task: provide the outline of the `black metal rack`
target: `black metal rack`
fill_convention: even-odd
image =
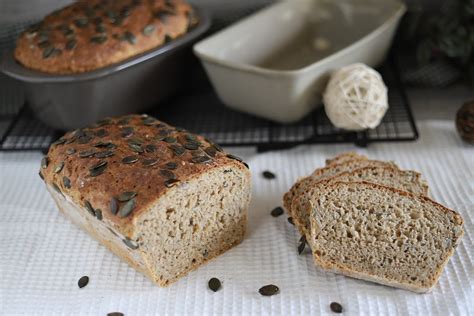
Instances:
[[[224,146],[257,146],[259,151],[281,149],[303,144],[332,143],[354,143],[359,146],[366,146],[371,142],[410,141],[418,138],[418,131],[403,87],[398,77],[398,73],[393,63],[387,63],[379,69],[389,89],[389,109],[379,126],[374,129],[361,132],[348,132],[335,128],[328,119],[322,106],[318,106],[314,111],[302,120],[293,124],[279,124],[229,109],[220,102],[201,69],[197,69],[191,83],[177,96],[147,113],[171,124],[182,127],[205,136]],[[10,81],[2,80],[0,97],[0,150],[47,150],[50,143],[60,136],[62,132],[49,128],[36,119],[23,100],[21,88]],[[17,102],[16,106],[10,102]]]

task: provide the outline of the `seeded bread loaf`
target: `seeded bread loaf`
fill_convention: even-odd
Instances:
[[[426,197],[367,182],[335,182],[319,190],[319,194],[309,200],[306,206],[311,214],[311,244],[315,263],[323,269],[349,276],[422,293],[430,290],[437,282],[447,261],[453,253],[463,234],[463,219],[459,214],[433,201]]]
[[[304,190],[307,183],[311,183],[312,180],[316,179],[321,180],[345,171],[350,171],[369,166],[377,166],[398,168],[393,162],[389,162],[365,159],[364,156],[354,157],[353,153],[349,153],[346,157],[344,153],[336,157],[333,163],[330,160],[328,165],[322,168],[317,169],[308,177],[303,178],[295,183],[283,197],[283,201],[285,208],[291,217],[293,216],[291,205],[294,198],[299,196]],[[340,163],[335,163],[339,158],[342,162]],[[355,159],[345,159],[351,157]]]
[[[356,160],[358,159],[365,160],[369,159],[366,156],[358,154],[357,152],[344,152],[342,153],[335,156],[336,157],[326,159],[326,165],[338,164],[346,162],[350,160]]]
[[[421,179],[421,175],[417,172],[409,170],[401,170],[395,167],[380,165],[382,166],[370,166],[340,173],[328,178],[321,179],[315,178],[316,179],[309,178],[299,191],[297,198],[293,199],[292,203],[290,207],[295,225],[303,236],[304,234],[309,242],[310,240],[309,236],[310,228],[310,214],[304,206],[307,202],[309,198],[313,198],[319,195],[321,190],[327,185],[336,182],[357,182],[364,181],[391,187],[410,192],[419,195],[427,195],[428,191],[428,187],[425,182]]]
[[[106,119],[91,127],[69,132],[53,144],[42,162],[40,174],[59,209],[75,223],[82,227],[113,252],[159,285],[165,286],[214,257],[240,243],[245,233],[247,213],[251,192],[250,173],[247,165],[238,158],[222,151],[219,146],[204,138],[170,126],[148,116],[131,115],[126,117]]]
[[[197,19],[190,5],[181,0],[80,0],[73,4],[50,14],[44,20],[25,31],[18,40],[14,55],[21,64],[31,69],[50,73],[61,74],[79,73],[93,70],[116,63],[159,46],[186,33],[188,29],[197,23]]]

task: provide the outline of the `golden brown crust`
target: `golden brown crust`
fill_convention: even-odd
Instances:
[[[49,73],[60,74],[80,73],[93,70],[113,64],[159,46],[186,33],[189,27],[197,23],[191,7],[183,0],[81,0],[73,4],[50,14],[40,23],[32,27],[21,35],[18,40],[14,55],[20,63],[28,68]]]
[[[40,174],[47,183],[69,197],[76,204],[91,209],[91,213],[100,209],[102,214],[97,214],[97,218],[109,221],[124,235],[130,237],[133,232],[134,220],[171,187],[191,179],[213,168],[225,166],[242,169],[248,166],[236,157],[225,153],[219,146],[200,136],[195,135],[178,128],[174,128],[151,117],[144,115],[132,115],[123,117],[106,119],[90,127],[67,133],[52,145],[41,166]],[[128,214],[124,215],[127,201],[119,202],[119,196],[125,192],[134,192],[136,196],[125,200],[133,200],[135,205]],[[116,201],[117,208],[111,207]]]

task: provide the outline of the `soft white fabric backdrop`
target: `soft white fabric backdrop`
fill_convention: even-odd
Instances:
[[[329,303],[333,301],[341,302],[347,314],[378,315],[382,314],[393,315],[470,315],[474,314],[473,224],[474,200],[474,148],[462,143],[456,134],[452,121],[422,121],[418,124],[422,135],[418,142],[371,144],[368,149],[359,151],[377,159],[395,160],[401,167],[419,170],[429,181],[432,195],[436,200],[460,212],[465,220],[465,234],[453,257],[447,265],[439,283],[432,293],[422,295],[318,271],[314,266],[309,253],[299,256],[296,251],[299,236],[284,216],[273,218],[268,213],[276,206],[281,205],[281,196],[298,177],[308,174],[314,168],[323,164],[325,158],[346,150],[357,149],[351,145],[327,145],[301,146],[291,150],[259,154],[255,154],[252,150],[231,148],[232,152],[246,158],[253,173],[253,199],[251,204],[248,233],[243,243],[167,288],[160,289],[105,249],[105,248],[67,220],[58,212],[37,175],[41,153],[0,153],[0,314],[54,315],[63,314],[104,315],[109,312],[119,311],[129,315],[178,314],[234,314],[317,315],[330,313]],[[259,287],[271,283],[278,285],[282,293],[272,297],[263,297],[258,294]],[[207,289],[207,279],[217,277],[223,281],[223,289],[215,294]],[[90,284],[81,290],[77,286],[77,280],[84,275],[90,276]],[[271,181],[262,178],[261,172],[268,169],[275,172],[278,178]]]

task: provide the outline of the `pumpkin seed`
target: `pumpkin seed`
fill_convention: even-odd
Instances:
[[[149,144],[145,146],[145,151],[151,153],[155,152],[157,148],[156,146],[152,144]]]
[[[133,135],[134,131],[133,127],[124,127],[121,131],[121,136],[125,138],[127,138]],[[127,122],[124,124],[128,124],[128,120]],[[120,125],[120,120],[119,123]]]
[[[292,217],[288,217],[288,219],[287,219],[290,224],[294,225],[294,222]]]
[[[300,256],[303,252],[305,248],[306,244],[306,237],[304,236],[303,235],[301,239],[300,238],[300,243],[298,247],[298,253]],[[301,240],[302,238],[304,240]]]
[[[117,200],[121,202],[125,202],[130,200],[136,196],[137,194],[137,193],[132,191],[128,191],[120,194],[117,198]]]
[[[331,302],[330,304],[330,308],[332,312],[337,313],[341,313],[343,312],[343,308],[342,305],[336,302]]]
[[[138,249],[139,246],[138,245],[135,241],[132,240],[127,237],[128,238],[123,239],[123,241],[127,246],[133,250]]]
[[[162,169],[161,171],[160,169],[160,174],[164,177],[170,179],[176,179],[176,177],[174,173],[168,170],[164,169]]]
[[[122,159],[122,163],[127,164],[131,164],[137,162],[139,160],[138,156],[127,156]]]
[[[211,157],[215,157],[217,153],[217,150],[213,147],[207,147],[204,151]]]
[[[40,170],[39,173],[39,177],[42,178],[40,179],[44,181],[44,177],[42,173],[41,172]]]
[[[131,150],[138,153],[143,153],[144,151],[145,150],[141,147],[142,146],[135,143],[129,143],[128,145]]]
[[[190,142],[196,142],[197,140],[196,136],[191,134],[186,134],[185,137],[186,140]]]
[[[103,218],[102,211],[100,209],[96,209],[95,211],[95,215],[98,220],[102,220]]]
[[[97,24],[95,28],[96,32],[101,33],[105,33],[106,31],[105,25],[101,23],[99,24]]]
[[[92,156],[96,154],[96,151],[92,150],[85,150],[87,151],[83,151],[79,152],[78,156],[81,158],[87,158]]]
[[[244,165],[248,170],[249,168],[248,164],[244,162],[241,158],[231,154],[227,154],[227,156],[228,158],[236,160],[243,164],[244,164]]]
[[[109,205],[110,206],[110,210],[113,215],[116,215],[118,211],[118,207],[119,205],[118,200],[114,197],[112,197]]]
[[[271,211],[271,215],[274,217],[276,217],[281,216],[284,212],[283,208],[281,207],[277,207],[275,208]]]
[[[219,279],[215,278],[211,278],[208,282],[208,285],[210,289],[214,292],[217,292],[221,287],[221,283]]]
[[[135,138],[130,138],[128,141],[128,143],[139,145],[143,145],[145,141],[145,140],[142,139],[137,137],[133,137]]]
[[[168,169],[173,170],[177,168],[178,166],[178,164],[174,162],[169,162],[165,164],[165,167]]]
[[[191,159],[191,161],[194,163],[203,163],[208,162],[212,160],[210,157],[206,156],[196,156]]]
[[[275,285],[272,284],[264,286],[259,289],[259,293],[264,296],[270,296],[275,295],[279,293],[279,288]]]
[[[65,176],[63,178],[63,183],[64,187],[66,187],[68,189],[72,188],[71,187],[71,182],[69,178]]]
[[[158,159],[144,159],[143,161],[143,165],[146,166],[152,166],[157,164],[158,163]]]
[[[171,145],[170,148],[174,153],[175,155],[179,156],[183,155],[186,151],[184,148],[178,145]]]
[[[112,149],[117,147],[116,145],[110,142],[99,142],[95,144],[94,143],[94,147],[101,148],[105,148]]]
[[[154,31],[156,27],[154,27],[156,26],[151,24],[146,26],[145,26],[143,30],[143,34],[146,36],[150,36]]]
[[[122,218],[126,217],[127,216],[132,212],[135,207],[136,203],[134,198],[132,198],[124,204],[122,206],[119,210],[118,215]]]
[[[99,34],[91,37],[90,41],[97,44],[102,44],[107,41],[107,35],[103,34]]]
[[[124,316],[124,314],[120,312],[110,312],[112,313],[108,313],[107,316]]]
[[[166,137],[162,140],[168,143],[174,143],[178,140],[176,138],[172,137]]]
[[[61,163],[57,164],[54,170],[54,173],[58,173],[61,172],[64,166],[64,162],[59,162]]]
[[[151,126],[155,124],[157,120],[152,117],[148,116],[147,116],[143,119],[142,123],[147,126]]]
[[[48,58],[57,56],[61,54],[63,52],[59,49],[57,49],[52,46],[50,46],[44,50],[43,53],[43,58]]]
[[[46,169],[48,166],[49,162],[49,158],[46,156],[42,158],[41,163],[41,167],[42,169]]]
[[[137,41],[135,35],[132,33],[128,31],[126,32],[125,32],[123,36],[124,36],[124,40],[128,41],[129,43],[133,45],[136,44]]]
[[[99,152],[95,154],[95,157],[98,158],[105,158],[110,157],[114,155],[114,151],[112,150],[106,150],[108,151]]]
[[[170,188],[177,184],[179,182],[181,182],[177,179],[169,179],[164,182],[164,183],[167,188]]]
[[[68,148],[66,151],[67,156],[68,155],[71,155],[76,153],[76,149],[72,148]]]
[[[78,280],[78,284],[79,288],[82,288],[86,286],[89,282],[89,277],[87,276],[83,276]]]
[[[98,137],[104,137],[109,135],[109,133],[104,129],[98,129],[100,130],[96,131],[95,135]]]
[[[215,147],[217,151],[222,152],[223,152],[223,150],[218,144],[211,142],[211,144]]]
[[[76,18],[74,21],[74,23],[77,27],[82,28],[86,27],[87,26],[89,21],[88,18],[84,17],[79,17],[81,18]]]
[[[66,47],[66,50],[71,50],[75,48],[77,44],[77,41],[74,39],[70,39],[72,40],[68,40],[65,47]]]
[[[275,174],[271,172],[266,170],[267,171],[263,171],[262,174],[264,178],[269,179],[275,179],[276,177],[276,175]]]
[[[84,205],[87,211],[93,216],[95,216],[95,212],[90,202],[86,200],[84,200]]]
[[[78,143],[81,144],[86,144],[90,142],[92,138],[92,137],[88,135],[86,135],[78,137]]]
[[[199,149],[199,144],[198,144],[195,142],[188,142],[184,144],[183,147],[189,150],[195,150]]]
[[[107,166],[107,161],[103,161],[105,160],[101,161],[89,168],[90,175],[91,177],[95,177],[102,174],[105,170]]]
[[[74,136],[70,137],[70,138],[66,140],[64,144],[70,144],[76,141],[77,138]]]
[[[103,119],[99,121],[94,125],[96,126],[104,126],[112,124],[113,122],[110,118],[106,118],[104,119]]]

